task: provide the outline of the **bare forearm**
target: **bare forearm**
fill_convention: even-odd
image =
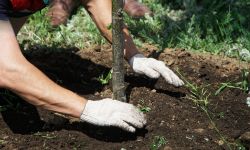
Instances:
[[[126,60],[128,60],[133,56],[136,54],[140,53],[139,52],[134,43],[132,38],[129,33],[128,29],[125,27],[123,28],[124,40],[124,56]],[[110,30],[104,28],[104,29],[101,30],[103,36],[112,44],[112,34]]]
[[[15,35],[11,26],[9,22],[0,20],[0,43],[1,47],[0,64],[0,86],[5,88],[10,89],[26,99],[30,103],[44,108],[50,110],[69,115],[73,117],[79,117],[86,104],[86,99],[82,98],[74,93],[58,85],[51,80],[47,77],[40,71],[34,66],[26,60],[22,54],[16,39]]]
[[[61,87],[52,81],[36,68],[32,65],[27,62],[23,66],[16,70],[11,74],[9,74],[10,76],[13,80],[7,80],[11,82],[7,83],[8,88],[12,89],[15,92],[24,98],[30,103],[43,108],[61,113],[72,116],[73,117],[79,117],[85,105],[86,101],[86,100],[74,93]]]
[[[123,29],[124,37],[125,41],[124,42],[125,45],[124,54],[125,59],[128,60],[136,54],[140,53],[139,52],[134,43],[132,37],[131,37],[127,28],[125,28]]]

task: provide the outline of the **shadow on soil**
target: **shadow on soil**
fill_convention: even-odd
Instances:
[[[97,64],[89,60],[83,59],[74,53],[77,51],[75,49],[71,50],[54,50],[56,51],[37,50],[25,53],[27,59],[31,62],[53,80],[64,87],[74,91],[81,95],[86,95],[93,94],[97,91],[101,91],[105,86],[99,83],[98,78],[103,72],[107,72],[111,69]],[[75,123],[71,124],[67,121],[63,121],[60,125],[54,125],[47,122],[47,117],[51,118],[52,113],[48,112],[44,115],[40,116],[38,109],[32,105],[27,103],[13,93],[9,92],[14,99],[11,99],[10,102],[12,106],[8,106],[6,111],[1,112],[3,119],[13,133],[20,134],[33,134],[37,132],[51,132],[64,129],[67,130],[74,130],[82,132],[90,137],[100,140],[104,141],[115,142],[120,142],[130,140],[135,140],[139,136],[144,136],[148,131],[145,129],[139,130],[134,134],[129,133],[117,128],[113,127],[99,127],[91,125],[87,123]],[[0,94],[0,106],[6,106],[10,103],[6,101],[6,97],[2,97]],[[144,82],[143,87],[144,85],[151,86],[151,82]],[[140,78],[135,76],[135,80],[129,80],[135,82]],[[141,86],[137,84],[133,82],[133,85]],[[143,79],[140,83],[147,80]]]
[[[103,141],[112,142],[119,142],[131,140],[135,140],[138,136],[145,136],[145,135],[148,131],[145,129],[139,130],[134,134],[126,132],[118,128],[114,127],[102,127],[96,126],[83,122],[75,122],[71,124],[65,119],[58,116],[49,116],[49,118],[55,117],[57,121],[58,120],[65,120],[60,123],[56,125],[52,123],[47,122],[48,118],[45,118],[46,121],[41,120],[40,114],[36,108],[36,107],[25,102],[20,98],[18,102],[19,106],[16,110],[10,109],[6,111],[1,112],[2,116],[3,119],[13,133],[26,135],[27,134],[33,134],[37,132],[50,132],[62,130],[77,131],[81,132],[89,136],[90,137]],[[5,105],[2,102],[1,105]]]

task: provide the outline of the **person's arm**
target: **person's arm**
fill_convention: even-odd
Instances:
[[[82,121],[86,121],[93,124],[105,126],[116,126],[128,131],[133,132],[135,131],[135,128],[141,128],[146,124],[145,120],[144,115],[140,113],[138,109],[133,105],[115,101],[111,100],[88,101],[82,97],[79,96],[71,91],[64,88],[58,85],[51,80],[47,77],[39,70],[25,59],[21,52],[13,30],[9,22],[10,21],[0,21],[0,52],[0,87],[6,88],[11,90],[16,93],[22,97],[28,102],[42,108],[56,112],[68,115],[72,117],[80,118]]]
[[[80,97],[76,94],[68,90],[61,87],[55,83],[47,77],[39,70],[25,59],[25,58],[22,54],[17,41],[14,33],[9,21],[0,21],[0,43],[1,47],[0,60],[0,69],[1,67],[0,76],[1,76],[0,83],[1,86],[12,90],[19,95],[25,98],[30,103],[43,108],[61,113],[75,117],[79,117],[84,108],[87,101],[86,99]]]
[[[176,86],[180,86],[184,84],[184,82],[170,69],[161,61],[151,58],[146,58],[141,54],[140,53],[136,47],[131,36],[130,35],[128,30],[124,24],[123,32],[124,36],[124,45],[125,43],[124,56],[126,60],[128,60],[129,63],[132,68],[136,73],[148,75],[146,76],[153,78],[158,78],[161,74],[164,78],[167,82]],[[101,32],[104,37],[111,43],[112,43],[112,32],[108,28],[112,21],[112,5],[111,1],[90,0],[86,0],[83,4],[96,24],[98,28]]]

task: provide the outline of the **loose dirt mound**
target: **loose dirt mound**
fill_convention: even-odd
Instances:
[[[146,112],[148,123],[145,129],[140,130],[135,134],[130,134],[116,128],[102,128],[93,126],[88,124],[71,121],[55,116],[50,112],[36,108],[26,103],[22,100],[18,100],[20,105],[17,109],[9,109],[1,113],[0,120],[0,149],[49,149],[114,149],[118,150],[122,148],[143,150],[150,149],[156,136],[164,136],[166,140],[165,149],[179,149],[183,150],[192,149],[227,149],[225,145],[204,112],[189,99],[190,93],[186,87],[176,88],[168,84],[161,78],[157,80],[153,80],[143,76],[136,75],[126,65],[127,75],[126,73],[127,95],[131,104],[150,107],[152,111]],[[250,109],[246,104],[246,100],[247,94],[237,89],[227,89],[217,96],[213,95],[221,82],[236,81],[241,81],[241,70],[242,66],[249,68],[248,64],[239,64],[236,60],[205,54],[195,54],[180,50],[167,49],[162,53],[157,53],[154,47],[146,46],[144,53],[150,57],[154,57],[163,61],[170,66],[171,69],[177,69],[190,81],[199,85],[207,85],[208,92],[210,93],[208,108],[217,127],[222,135],[230,142],[236,142],[240,135],[250,130]],[[98,78],[101,74],[107,74],[111,66],[111,51],[108,47],[100,48],[98,47],[93,50],[83,50],[79,51],[72,49],[55,51],[37,50],[26,52],[26,57],[52,79],[59,84],[89,99],[98,99],[106,97],[111,97],[111,85],[100,85]],[[2,106],[6,102],[1,100]],[[55,123],[52,119],[57,118]],[[160,148],[164,149],[164,145]]]

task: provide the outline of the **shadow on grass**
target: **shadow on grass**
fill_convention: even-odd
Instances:
[[[130,29],[132,33],[143,41],[149,42],[158,45],[159,51],[163,51],[167,47],[179,47],[197,50],[205,49],[205,51],[216,52],[224,50],[219,47],[219,43],[227,42],[232,43],[240,43],[249,49],[249,42],[244,39],[249,39],[250,30],[249,23],[250,16],[248,12],[250,8],[250,3],[245,0],[233,1],[235,0],[218,0],[214,1],[206,0],[156,0],[154,3],[146,2],[155,14],[153,19],[136,21],[132,20],[128,20]],[[207,47],[211,42],[219,48],[217,49]],[[178,15],[178,11],[183,12]],[[174,15],[170,12],[175,11]],[[168,11],[171,14],[167,14]]]

